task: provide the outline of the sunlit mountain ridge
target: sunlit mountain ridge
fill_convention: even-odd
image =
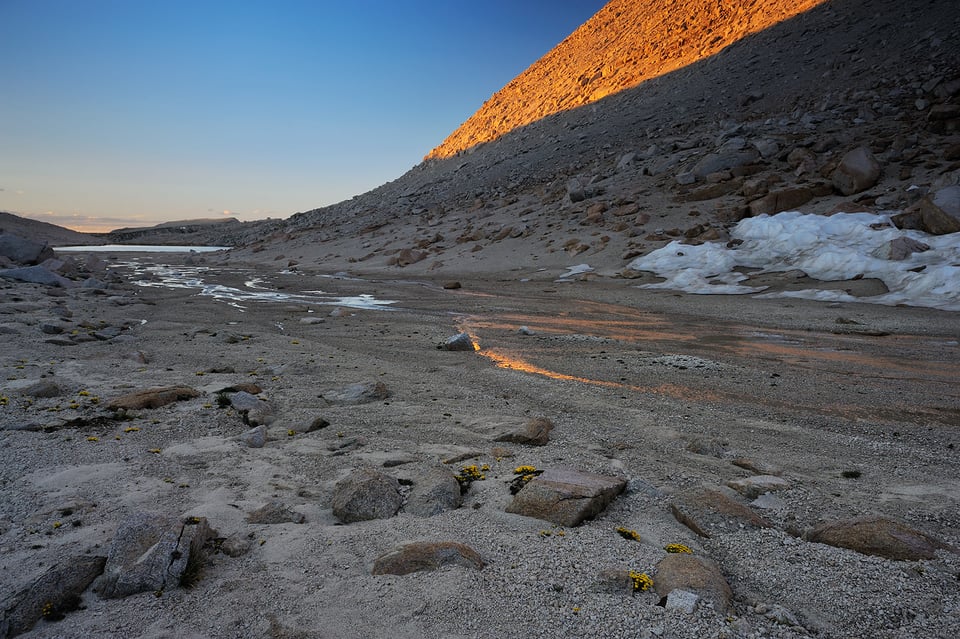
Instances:
[[[476,145],[496,139],[508,132],[553,114],[585,105],[711,56],[737,41],[821,4],[825,0],[752,0],[741,2],[721,2],[714,0],[612,0],[588,21],[494,95],[471,117],[427,155],[427,159],[449,157]]]

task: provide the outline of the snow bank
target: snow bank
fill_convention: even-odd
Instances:
[[[960,233],[932,237],[924,232],[899,230],[889,224],[889,216],[866,213],[840,214],[828,216],[787,212],[772,216],[764,215],[743,220],[730,233],[743,243],[730,249],[720,242],[691,246],[675,241],[630,263],[628,268],[655,273],[667,281],[640,287],[672,289],[701,294],[742,294],[759,293],[765,289],[741,285],[747,276],[732,271],[737,267],[757,268],[764,272],[781,272],[799,269],[817,280],[846,280],[859,276],[882,280],[890,291],[883,295],[855,298],[842,291],[809,290],[769,293],[757,297],[796,297],[834,301],[854,301],[891,305],[902,304],[960,311]],[[899,238],[909,238],[929,245],[930,250],[914,254],[901,261],[886,259],[888,243]]]

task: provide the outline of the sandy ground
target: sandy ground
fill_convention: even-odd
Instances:
[[[122,520],[137,510],[206,517],[221,536],[250,542],[244,556],[211,555],[195,586],[106,601],[87,591],[81,608],[60,622],[40,622],[28,637],[289,637],[774,636],[953,637],[958,631],[960,557],[944,550],[934,560],[892,561],[807,542],[793,536],[823,521],[867,514],[885,514],[960,547],[958,460],[960,316],[926,309],[687,295],[642,290],[619,278],[556,283],[557,271],[535,271],[526,283],[514,272],[460,281],[461,289],[444,289],[445,280],[330,277],[209,258],[203,279],[243,289],[255,277],[257,289],[307,295],[306,300],[226,303],[190,290],[124,285],[104,296],[76,289],[59,296],[37,287],[7,284],[3,290],[3,425],[0,435],[0,591],[11,593],[75,555],[104,553]],[[402,512],[394,518],[343,525],[331,514],[333,484],[358,466],[375,466],[401,479],[436,461],[490,466],[486,479],[472,484],[461,508],[424,519]],[[547,522],[505,513],[514,466],[567,467],[629,479],[629,489],[596,519],[562,532]],[[759,512],[776,525],[771,529],[738,528],[705,540],[675,521],[668,508],[677,494],[754,474],[731,463],[737,457],[777,470],[790,486]],[[735,596],[729,613],[703,605],[691,614],[662,608],[655,593],[612,592],[599,585],[603,568],[652,571],[671,541],[717,561]],[[370,575],[373,559],[409,539],[467,542],[489,563],[482,571],[453,567],[401,577]],[[275,416],[265,448],[248,448],[237,439],[248,428],[234,410],[217,408],[214,390],[250,380],[261,386]],[[135,389],[186,384],[204,395],[113,422],[102,403]],[[66,307],[70,322],[130,326],[117,339],[67,346],[49,344],[37,325]],[[492,441],[499,424],[545,415],[556,424],[549,444],[540,448]],[[368,379],[386,384],[390,397],[356,406],[329,406],[322,393]],[[304,515],[306,523],[250,524],[244,516],[273,499]],[[464,329],[480,346],[477,352],[442,352],[436,344]],[[21,389],[40,378],[57,382],[61,396],[28,400]],[[362,295],[393,301],[388,310],[354,309],[333,299]],[[619,525],[638,531],[642,542],[627,542],[614,532]],[[318,416],[331,426],[306,433]],[[87,420],[74,428],[61,425],[76,416]],[[31,424],[51,432],[8,429]]]

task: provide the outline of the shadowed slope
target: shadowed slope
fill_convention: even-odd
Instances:
[[[714,0],[613,0],[572,34],[493,96],[472,116],[428,155],[426,159],[448,157],[478,144],[495,139],[512,130],[558,112],[582,106],[713,55],[732,43],[820,4],[825,0],[753,0],[731,3]]]

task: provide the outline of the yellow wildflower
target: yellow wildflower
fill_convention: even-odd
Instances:
[[[634,592],[639,591],[645,591],[649,589],[653,586],[653,579],[645,573],[639,573],[630,569],[628,574],[632,582],[632,585]]]
[[[626,539],[639,542],[641,539],[640,535],[634,530],[623,527],[619,527],[615,530],[619,535]]]
[[[677,543],[670,543],[665,546],[664,550],[669,553],[677,553],[692,554],[692,550],[687,546],[683,544]]]

